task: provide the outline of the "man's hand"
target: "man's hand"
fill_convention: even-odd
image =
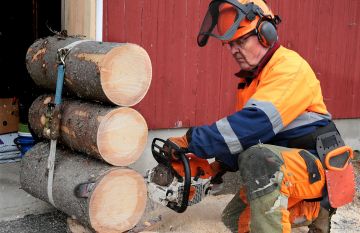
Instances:
[[[211,163],[210,162],[210,166],[214,175],[214,176],[220,172],[222,171],[222,169],[221,165],[219,161],[215,161]]]
[[[213,172],[213,176],[210,182],[213,184],[213,188],[212,193],[215,194],[219,192],[223,189],[223,175],[227,172],[235,172],[237,171],[233,169],[228,166],[224,163],[218,159],[215,160],[215,161],[210,164],[211,168]]]
[[[170,137],[168,140],[172,142],[178,146],[180,148],[188,148],[189,145],[186,135],[179,137]]]
[[[213,174],[213,176],[210,182],[211,182],[212,186],[212,190],[211,192],[212,194],[216,194],[223,190],[223,186],[224,187],[222,176],[227,172],[223,169],[222,163],[218,161],[215,161],[210,164]]]
[[[211,183],[214,184],[219,184],[223,183],[223,181],[222,176],[226,173],[226,169],[224,169],[224,167],[221,162],[216,160],[210,164],[213,174],[213,178],[212,176]]]
[[[176,153],[178,153],[182,151],[186,151],[189,145],[185,134],[184,136],[178,137],[171,137],[167,139],[168,144],[172,147],[171,155],[171,159],[176,160],[180,159]],[[168,145],[164,145],[164,149],[167,150],[169,150]]]

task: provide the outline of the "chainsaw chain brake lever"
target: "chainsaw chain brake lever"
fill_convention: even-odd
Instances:
[[[176,177],[181,178],[180,182],[184,181],[184,186],[182,198],[180,206],[173,202],[169,202],[167,206],[177,212],[180,213],[184,212],[187,209],[189,198],[191,182],[191,173],[189,161],[186,155],[185,151],[180,148],[175,144],[168,140],[166,141],[162,139],[158,138],[154,138],[152,144],[151,148],[153,156],[158,163],[163,164],[171,168],[174,172]],[[183,165],[185,176],[183,181],[182,177],[171,167],[171,159],[173,158],[172,151],[175,150],[176,155]]]
[[[170,161],[173,160],[181,160],[180,157],[181,154],[186,154],[187,152],[185,149],[181,148],[177,145],[169,140],[165,140],[158,138],[154,138],[152,143],[151,150],[152,148],[152,153],[154,157],[157,162],[162,163],[166,160]]]
[[[160,164],[162,164],[171,169],[174,175],[175,175],[179,182],[183,182],[183,178],[174,168],[173,170],[172,162],[175,161],[181,161],[180,156],[182,154],[186,155],[186,152],[175,144],[169,140],[165,140],[158,138],[154,138],[151,146],[154,159]]]
[[[151,147],[152,153],[154,158],[159,164],[170,165],[170,161],[169,159],[171,148],[168,149],[164,146],[166,146],[166,141],[162,139],[158,138],[154,138]]]

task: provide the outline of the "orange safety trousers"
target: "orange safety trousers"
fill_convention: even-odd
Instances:
[[[279,168],[279,173],[282,174],[277,189],[258,197],[249,198],[246,185],[241,188],[237,196],[229,203],[228,207],[234,204],[233,200],[237,198],[239,202],[243,202],[245,207],[241,210],[237,224],[239,233],[252,232],[261,233],[259,232],[287,233],[291,232],[291,228],[308,225],[317,218],[320,210],[320,202],[316,202],[306,201],[306,199],[313,199],[320,198],[325,184],[325,173],[322,167],[320,160],[313,155],[307,152],[314,160],[320,175],[319,179],[315,182],[311,183],[309,179],[309,175],[307,165],[303,157],[300,156],[299,149],[292,149],[270,145],[262,145],[251,146],[253,152],[247,153],[251,156],[243,155],[250,158],[257,159],[262,159],[262,157],[256,158],[257,148],[265,147],[276,152],[271,155],[276,156],[283,162]],[[265,159],[271,161],[272,157],[268,155]],[[247,169],[254,169],[247,165]],[[228,211],[225,208],[224,212]]]
[[[308,225],[318,216],[320,209],[320,202],[309,202],[294,198],[290,198],[288,203],[292,202],[292,206],[289,205],[287,209],[288,213],[284,213],[284,221],[282,223],[283,226],[285,226],[283,232],[291,232],[291,227],[295,228],[301,226]],[[246,195],[242,189],[240,192],[240,197],[243,202],[247,204],[245,210],[240,214],[238,222],[238,233],[250,233],[250,227],[251,211],[246,198]],[[289,228],[289,222],[291,226]]]

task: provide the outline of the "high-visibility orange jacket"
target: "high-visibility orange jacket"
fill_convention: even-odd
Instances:
[[[236,169],[237,167],[237,155],[241,152],[249,147],[258,143],[268,143],[287,147],[288,140],[305,135],[314,131],[317,127],[327,125],[331,120],[331,116],[328,112],[324,103],[322,94],[320,84],[309,64],[297,53],[281,46],[273,53],[273,55],[257,76],[250,82],[246,83],[244,77],[240,81],[239,90],[237,96],[237,112],[224,118],[219,120],[211,125],[196,127],[192,128],[191,141],[189,145],[189,150],[200,157],[207,158],[217,157],[228,165]]]

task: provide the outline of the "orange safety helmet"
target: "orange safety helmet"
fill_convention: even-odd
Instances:
[[[200,47],[205,46],[210,35],[223,41],[223,43],[227,43],[247,34],[251,32],[255,32],[261,44],[266,47],[271,47],[278,39],[276,27],[281,21],[279,16],[274,15],[266,4],[264,0],[213,0],[209,6],[208,12],[205,17],[200,31],[198,37],[198,43]],[[212,33],[216,25],[217,27],[218,34]]]

